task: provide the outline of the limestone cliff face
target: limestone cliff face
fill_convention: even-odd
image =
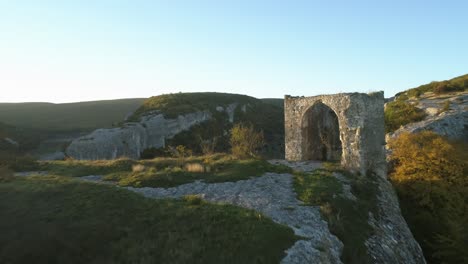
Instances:
[[[415,239],[401,213],[398,198],[390,182],[388,181],[385,168],[381,168],[381,170],[377,170],[374,175],[377,189],[377,211],[376,216],[369,211],[369,218],[368,222],[373,230],[373,234],[365,242],[369,254],[372,259],[373,263],[386,263],[390,264],[395,263],[422,264],[426,263],[421,247]]]
[[[165,119],[163,114],[154,114],[145,116],[141,118],[140,122],[133,122],[125,123],[122,127],[107,129],[97,129],[88,135],[75,139],[66,150],[67,155],[76,159],[96,160],[99,159],[115,159],[120,157],[139,158],[141,153],[144,149],[153,147],[157,148],[165,146],[165,140],[172,137],[182,131],[187,130],[192,126],[211,119],[212,115],[210,111],[199,111],[192,113],[179,116],[173,119]]]

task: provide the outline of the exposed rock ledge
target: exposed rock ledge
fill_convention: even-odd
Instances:
[[[152,198],[177,198],[187,195],[198,195],[207,201],[227,203],[255,210],[269,217],[274,221],[291,227],[297,235],[305,238],[298,241],[286,252],[287,256],[283,259],[281,263],[342,263],[340,259],[343,245],[329,230],[327,224],[322,218],[318,207],[312,206],[304,206],[302,202],[296,199],[296,195],[292,186],[292,175],[286,174],[267,173],[264,176],[241,181],[209,184],[198,181],[171,188],[154,188],[146,187],[140,188],[126,187],[130,190]]]
[[[302,202],[296,199],[296,194],[292,185],[293,176],[288,174],[267,173],[263,176],[242,181],[209,184],[199,181],[170,188],[146,188],[122,187],[150,198],[178,198],[188,195],[198,195],[207,201],[227,203],[259,211],[274,221],[291,227],[295,233],[303,238],[286,251],[287,255],[280,263],[342,263],[340,257],[343,247],[342,242],[329,231],[327,223],[323,220],[317,206],[304,206]],[[378,177],[376,181],[378,188],[378,215],[369,214],[369,223],[374,230],[373,234],[365,243],[373,263],[397,263],[424,264],[425,262],[421,249],[413,237],[401,214],[397,198],[390,183],[383,177]],[[276,160],[271,162],[276,164],[281,163],[302,171],[312,171],[321,167],[321,163],[291,162]],[[352,200],[356,199],[351,190],[347,179],[337,172],[332,174],[343,184],[345,197]],[[114,182],[102,181],[102,176],[96,175],[79,177],[83,180],[114,185]],[[32,174],[47,175],[47,172],[29,172],[27,173],[17,173],[16,176],[28,176]],[[346,228],[354,228],[350,226]]]
[[[429,130],[453,140],[461,140],[468,141],[468,91],[438,96],[432,94],[426,95],[422,98],[409,100],[408,102],[413,104],[419,108],[424,110],[428,115],[424,120],[417,122],[410,123],[400,128],[394,132],[386,135],[386,140],[397,137],[404,132],[417,133],[425,130]],[[449,104],[447,109],[443,109],[445,104]]]
[[[103,159],[115,159],[121,157],[127,157],[135,159],[139,158],[141,153],[144,149],[153,147],[157,148],[165,146],[165,140],[174,136],[180,132],[188,129],[192,126],[211,119],[212,115],[210,111],[200,111],[180,116],[174,119],[165,119],[163,114],[156,114],[142,117],[140,122],[133,122],[125,123],[122,127],[107,129],[98,129],[87,135],[73,140],[66,152],[67,155],[76,159],[94,160]]]
[[[387,135],[387,141],[391,138],[398,137],[401,133],[406,132],[415,133],[427,130],[429,130],[453,140],[468,140],[468,112],[466,111],[459,112],[451,111],[452,112],[443,113],[439,115],[432,115],[421,121],[408,124],[400,128],[393,133]]]

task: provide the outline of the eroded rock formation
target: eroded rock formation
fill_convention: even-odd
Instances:
[[[188,130],[193,126],[209,120],[213,118],[213,112],[206,110],[180,115],[176,118],[165,118],[163,114],[156,111],[147,113],[141,117],[140,122],[128,122],[117,128],[103,129],[98,129],[87,135],[78,138],[73,141],[66,150],[66,155],[76,159],[85,160],[114,159],[121,157],[126,157],[136,159],[140,158],[142,151],[149,148],[160,148],[166,146],[166,140],[172,138],[180,132]],[[216,107],[216,111],[225,113],[229,123],[234,123],[235,112],[239,104],[237,102],[223,106]]]
[[[408,103],[413,104],[427,113],[427,117],[421,121],[408,124],[391,133],[387,134],[386,138],[388,139],[396,137],[402,133],[406,132],[415,133],[420,132],[425,130],[429,130],[452,140],[461,140],[468,141],[468,92],[462,92],[449,95],[439,96],[430,94],[421,96],[421,98],[408,100]],[[447,104],[447,109],[443,109],[445,104]]]
[[[135,122],[125,123],[122,127],[107,129],[98,129],[88,135],[75,139],[66,150],[67,155],[76,159],[96,160],[99,159],[115,159],[120,157],[139,158],[141,153],[144,149],[153,147],[157,148],[165,146],[165,140],[172,137],[180,132],[188,129],[192,126],[210,119],[213,115],[208,111],[197,112],[179,116],[174,119],[165,119],[163,114],[155,114],[142,117],[140,122]]]

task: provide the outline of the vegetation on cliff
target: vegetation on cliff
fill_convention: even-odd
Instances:
[[[180,93],[176,94],[169,94],[152,97],[146,100],[141,107],[136,110],[130,120],[137,121],[143,116],[156,113],[162,113],[167,118],[175,118],[179,115],[208,110],[212,113],[213,118],[178,134],[168,140],[166,145],[171,146],[183,145],[192,150],[194,154],[203,154],[202,147],[203,143],[209,141],[216,141],[214,148],[216,152],[228,152],[230,148],[228,131],[232,128],[234,124],[239,123],[251,124],[257,130],[261,130],[264,135],[265,144],[263,145],[262,154],[268,157],[282,157],[284,150],[284,112],[283,108],[249,96],[233,94],[219,93]],[[230,121],[226,111],[219,111],[215,108],[220,107],[226,108],[229,104],[236,104],[237,106],[234,111],[234,120]],[[144,158],[153,158],[162,155],[161,150],[155,149],[147,149],[142,153]]]
[[[451,143],[433,132],[427,131],[415,134],[404,133],[389,143],[391,150],[391,159],[394,164],[394,169],[391,173],[390,177],[398,193],[401,203],[402,211],[414,235],[422,247],[426,257],[430,263],[468,263],[468,257],[468,225],[468,159],[467,144],[462,142]]]
[[[377,187],[370,177],[365,177],[342,170],[339,165],[331,163],[325,163],[325,168],[317,170],[310,173],[298,172],[294,172],[294,186],[299,200],[308,205],[320,206],[320,210],[324,218],[328,223],[330,231],[340,239],[344,245],[343,252],[341,258],[344,263],[358,264],[373,263],[365,244],[366,240],[372,235],[372,229],[368,222],[369,213],[376,215],[377,208],[376,195]],[[345,178],[351,188],[352,194],[356,196],[356,201],[348,198],[343,195],[343,182],[334,177],[332,173],[338,173]]]
[[[441,94],[451,92],[464,91],[468,89],[468,74],[456,77],[449,80],[441,81],[434,81],[430,83],[419,86],[396,94],[395,96],[401,100],[407,99],[409,97],[418,97],[425,93],[432,92],[437,94]]]
[[[409,103],[402,101],[394,101],[386,104],[384,113],[385,117],[385,127],[386,133],[392,132],[405,125],[413,122],[417,122],[423,120],[426,115],[425,110],[420,109]]]

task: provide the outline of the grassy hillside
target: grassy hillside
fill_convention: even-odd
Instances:
[[[468,74],[456,77],[449,80],[439,81],[434,81],[430,83],[419,86],[396,94],[397,97],[402,97],[399,99],[405,99],[409,97],[418,97],[425,93],[432,92],[440,94],[457,91],[465,91],[468,87]]]
[[[16,177],[0,183],[0,210],[2,214],[0,221],[0,263],[204,263],[278,263],[285,255],[284,251],[298,239],[290,228],[280,225],[254,211],[229,205],[207,203],[196,197],[188,196],[181,200],[165,199],[157,200],[149,199],[129,191],[101,184],[86,183],[64,177],[50,176],[33,177],[24,178]]]
[[[41,140],[45,139],[49,135],[46,132],[38,130],[32,129],[20,128],[5,124],[0,122],[0,158],[3,151],[6,154],[13,154],[13,152],[17,152],[22,153],[26,152],[32,149],[38,145]],[[4,140],[6,138],[11,139],[18,143],[18,145],[14,145]]]
[[[197,111],[210,110],[213,115],[213,119],[193,127],[188,131],[180,133],[166,143],[173,146],[183,145],[197,153],[201,153],[200,143],[204,140],[211,140],[216,138],[216,151],[227,151],[229,147],[228,141],[229,137],[227,133],[233,124],[228,121],[228,115],[224,112],[218,112],[215,107],[224,106],[235,103],[239,106],[235,109],[234,123],[240,122],[253,124],[257,130],[263,130],[266,142],[264,152],[267,156],[282,157],[284,152],[284,110],[275,104],[267,103],[262,100],[243,95],[222,93],[179,93],[177,94],[169,94],[152,97],[146,100],[135,112],[131,119],[135,121],[139,120],[142,116],[153,113],[156,111],[164,114],[166,118],[174,118],[180,115]],[[145,157],[152,157],[151,150],[147,150]]]
[[[166,118],[174,118],[180,115],[186,114],[197,111],[210,110],[215,111],[217,106],[225,106],[233,103],[244,104],[254,104],[260,102],[258,99],[244,95],[224,93],[208,92],[203,92],[199,93],[185,93],[167,94],[151,97],[145,100],[141,106],[137,109],[131,119],[137,121],[140,117],[153,111],[157,111],[163,113]]]
[[[71,103],[60,104],[44,103],[0,103],[0,122],[22,128],[30,128],[51,131],[65,131],[88,130],[104,127],[111,127],[113,123],[121,122],[128,114],[132,112],[140,106],[144,99],[138,98],[133,99],[125,99]]]
[[[284,99],[276,98],[262,98],[261,100],[266,103],[267,103],[284,108]]]

